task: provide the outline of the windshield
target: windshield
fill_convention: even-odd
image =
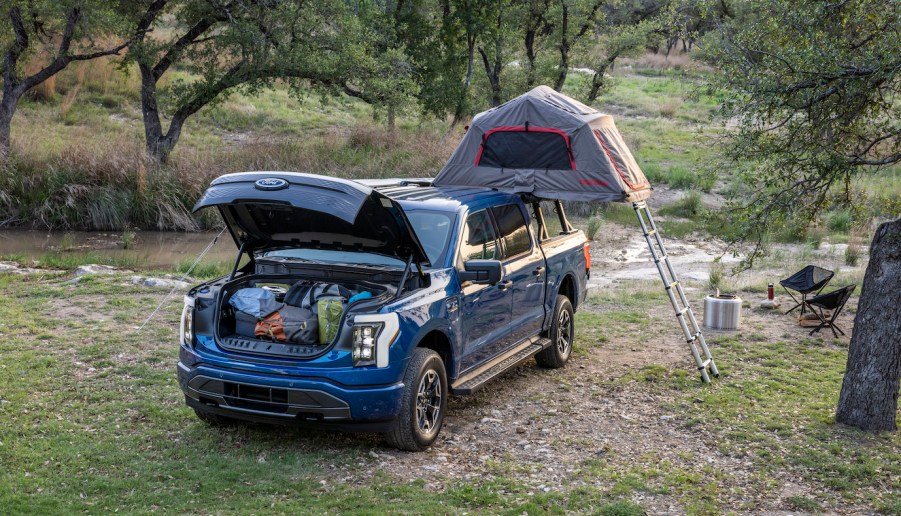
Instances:
[[[405,212],[409,221],[431,264],[436,267],[442,267],[444,263],[444,256],[449,242],[450,230],[453,224],[452,215],[444,212],[421,210],[411,210]]]
[[[407,217],[433,266],[441,267],[444,262],[444,258],[453,221],[450,214],[425,210],[412,210],[406,212]],[[322,263],[351,264],[399,267],[405,266],[404,261],[394,257],[379,254],[356,251],[345,251],[321,249],[294,248],[265,251],[262,256],[267,257],[296,259]]]

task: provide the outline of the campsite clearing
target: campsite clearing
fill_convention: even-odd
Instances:
[[[659,282],[614,282],[591,297],[576,320],[580,330],[572,363],[560,370],[545,371],[529,361],[473,397],[452,400],[444,433],[430,450],[417,455],[386,448],[378,436],[239,426],[210,431],[184,407],[172,374],[177,349],[173,342],[180,308],[177,300],[135,340],[132,329],[166,293],[128,284],[127,275],[88,276],[72,285],[68,275],[0,275],[0,307],[7,316],[0,327],[0,415],[7,423],[0,428],[0,504],[14,511],[224,511],[432,511],[461,513],[479,508],[493,512],[586,511],[614,514],[757,511],[901,512],[901,438],[897,435],[875,436],[834,425],[832,418],[847,350],[847,339],[813,338],[780,313],[747,310],[741,332],[707,332],[723,376],[707,388],[698,381]],[[705,290],[699,282],[689,294],[696,303]],[[604,276],[604,262],[598,262],[592,276]],[[748,300],[760,295],[756,289],[739,293]],[[845,322],[850,327],[856,296]]]

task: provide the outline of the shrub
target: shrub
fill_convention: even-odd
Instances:
[[[134,232],[127,229],[125,229],[122,234],[121,240],[121,244],[123,249],[129,249],[134,246],[136,235]]]
[[[721,291],[726,288],[725,279],[725,267],[720,261],[715,261],[710,264],[709,271],[708,286],[711,291]]]
[[[838,211],[832,211],[827,213],[825,217],[826,221],[826,225],[829,230],[835,232],[847,233],[850,229],[852,224],[852,218],[849,210],[840,210]]]
[[[587,235],[586,235],[589,240],[594,240],[599,230],[603,224],[603,219],[598,216],[592,216],[589,220],[587,226]]]
[[[667,205],[660,209],[660,214],[685,218],[695,218],[703,214],[704,208],[700,193],[696,191],[687,191],[683,197],[674,203]]]
[[[658,183],[667,183],[667,176],[658,163],[653,162],[649,162],[641,165],[641,168],[649,182],[653,184]]]
[[[659,110],[660,114],[663,118],[673,118],[678,110],[679,104],[672,102],[666,102],[661,106]]]
[[[675,188],[689,189],[696,185],[696,174],[693,172],[681,166],[677,166],[670,169],[668,179],[668,184]]]
[[[860,248],[860,244],[855,241],[851,241],[846,248],[844,254],[844,260],[845,264],[852,267],[856,267],[859,262],[861,253]]]

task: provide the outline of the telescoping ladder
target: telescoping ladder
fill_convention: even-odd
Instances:
[[[663,243],[650,211],[644,200],[632,203],[654,262],[657,268],[687,342],[694,357],[704,382],[710,383],[710,374],[718,378],[719,373],[703,335],[664,247]]]

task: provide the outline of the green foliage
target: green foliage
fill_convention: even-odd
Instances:
[[[694,219],[704,214],[704,206],[702,202],[700,193],[695,191],[688,191],[676,202],[665,206],[660,209],[661,215],[666,215]]]
[[[129,249],[134,246],[136,236],[134,232],[126,228],[122,233],[121,240],[121,244],[123,249]]]
[[[850,211],[846,209],[840,210],[828,212],[825,216],[827,226],[830,231],[846,233],[850,230],[852,224],[852,219]]]
[[[728,210],[739,230],[733,243],[750,242],[754,246],[747,259],[751,261],[765,250],[766,234],[792,223],[807,224],[828,208],[834,194],[846,204],[857,202],[852,195],[852,178],[869,169],[877,170],[901,161],[901,127],[897,122],[900,114],[898,102],[886,101],[901,93],[896,49],[901,45],[901,8],[897,3],[878,0],[857,0],[835,3],[812,0],[791,1],[753,0],[744,5],[740,16],[725,25],[721,31],[710,34],[704,47],[706,59],[716,67],[711,86],[725,92],[722,114],[737,121],[737,128],[725,150],[726,158],[735,164],[752,163],[751,167],[738,167],[737,174],[749,187],[750,195],[732,198]]]
[[[726,288],[725,279],[725,267],[721,262],[717,261],[710,264],[708,282],[708,286],[711,291],[718,292],[725,292]]]
[[[589,220],[587,226],[586,235],[589,240],[594,240],[598,232],[603,225],[603,219],[597,216],[592,216]]]

